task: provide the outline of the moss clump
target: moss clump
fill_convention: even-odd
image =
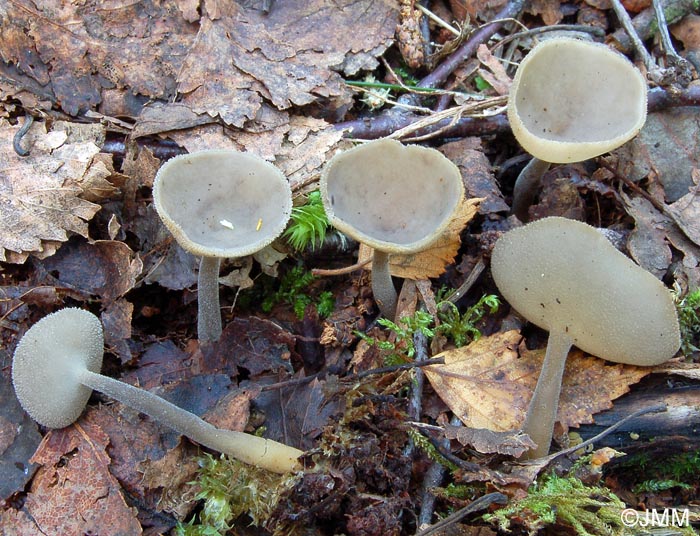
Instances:
[[[597,486],[589,487],[575,477],[560,477],[552,474],[546,476],[530,488],[526,497],[506,507],[484,516],[485,521],[497,523],[502,530],[508,530],[512,520],[516,518],[527,527],[531,534],[549,524],[560,523],[569,525],[581,536],[606,535],[621,535],[630,534],[621,519],[621,512],[627,507],[613,492],[606,488]]]
[[[222,536],[230,530],[234,521],[242,515],[247,515],[253,525],[259,526],[268,518],[276,506],[281,494],[296,483],[297,476],[281,475],[275,474],[221,455],[219,459],[207,454],[198,460],[200,467],[197,480],[191,483],[200,489],[195,499],[204,501],[202,509],[197,518],[193,518],[187,524],[179,524],[174,531],[177,536]]]

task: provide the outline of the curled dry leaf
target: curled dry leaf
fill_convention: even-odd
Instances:
[[[110,174],[104,162],[97,158],[99,149],[92,141],[69,143],[65,133],[61,131],[47,133],[43,124],[35,123],[26,139],[31,143],[30,156],[19,158],[12,148],[12,139],[18,128],[1,121],[0,126],[0,167],[3,171],[3,179],[0,183],[0,204],[3,208],[0,217],[0,261],[24,262],[29,254],[39,255],[46,252],[46,246],[56,242],[66,242],[69,232],[88,237],[88,222],[101,207],[83,198],[87,196],[101,196],[90,187],[97,184],[99,192],[104,192],[104,177]]]
[[[436,392],[466,426],[501,432],[520,429],[539,375],[545,350],[526,350],[519,331],[513,330],[482,338],[468,346],[444,352],[434,357],[443,357],[446,364],[424,367],[425,373]],[[612,401],[629,391],[629,387],[651,372],[648,367],[609,364],[604,360],[586,355],[574,348],[567,360],[557,420],[566,428],[592,422],[592,415],[612,406]]]
[[[536,447],[535,443],[525,434],[519,431],[496,432],[484,429],[475,429],[447,424],[444,426],[445,436],[449,439],[456,439],[461,445],[471,445],[478,451],[482,453],[496,453],[518,457],[526,451]]]

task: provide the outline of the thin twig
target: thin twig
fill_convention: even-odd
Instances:
[[[458,522],[470,514],[486,509],[492,504],[507,504],[507,495],[495,492],[483,496],[475,500],[470,504],[431,526],[421,531],[417,532],[415,536],[428,536],[433,534],[445,527]]]
[[[446,29],[456,36],[460,36],[460,31],[455,28],[445,21],[439,17],[434,13],[425,7],[417,3],[416,7],[425,15],[439,26]]]
[[[621,25],[624,29],[633,44],[634,49],[636,50],[643,62],[648,72],[653,71],[656,67],[654,60],[646,49],[642,41],[636,31],[630,17],[620,0],[611,0],[612,6]]]
[[[22,126],[15,134],[13,140],[13,148],[17,155],[24,157],[28,156],[30,153],[29,149],[24,148],[21,143],[22,139],[28,131],[32,125],[34,121],[34,117],[28,111],[25,116],[24,124]]]
[[[446,300],[455,303],[469,291],[484,270],[486,266],[482,256],[480,256],[476,264],[472,269],[469,275],[459,287],[446,298]]]
[[[335,276],[346,275],[356,271],[362,269],[371,262],[371,257],[365,260],[346,267],[335,269],[323,269],[315,268],[311,270],[312,275],[319,277],[326,276]]]
[[[431,73],[422,80],[419,85],[425,87],[436,87],[442,85],[460,64],[474,55],[479,45],[486,43],[492,36],[502,28],[506,21],[517,17],[523,9],[525,4],[525,0],[512,0],[495,16],[495,20],[482,26],[473,33],[466,42],[462,45],[444,61]]]
[[[553,460],[561,456],[565,456],[596,442],[602,439],[633,419],[648,414],[662,412],[667,410],[667,404],[659,404],[638,410],[620,420],[595,436],[586,440],[581,443],[555,453],[539,458],[532,460],[523,461],[523,465],[542,465],[542,461],[548,464]]]

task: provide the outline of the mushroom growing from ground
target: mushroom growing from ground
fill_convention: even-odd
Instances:
[[[342,232],[374,249],[372,261],[372,287],[375,299],[384,317],[394,319],[397,303],[397,294],[392,281],[389,266],[389,254],[406,254],[421,251],[434,242],[447,227],[464,196],[464,187],[459,169],[439,151],[421,146],[406,146],[395,140],[383,139],[366,143],[335,155],[324,168],[320,181],[322,199],[329,222]]]
[[[657,365],[673,357],[680,345],[679,325],[675,307],[669,290],[657,279],[619,251],[596,229],[584,223],[559,217],[549,217],[509,231],[496,241],[491,260],[493,278],[505,299],[526,319],[550,333],[541,373],[529,407],[523,429],[538,446],[530,456],[539,457],[547,454],[551,442],[566,358],[572,344],[588,353],[614,362],[643,366]]]
[[[62,428],[74,422],[82,413],[93,390],[101,392],[171,428],[205,446],[236,458],[241,461],[279,473],[284,473],[298,469],[298,459],[302,451],[274,441],[236,431],[218,429],[195,415],[149,392],[100,374],[104,343],[102,326],[98,318],[91,313],[80,309],[66,308],[46,316],[28,330],[17,345],[13,358],[12,379],[17,398],[24,409],[38,423],[50,428]]]
[[[569,163],[583,161],[613,150],[634,137],[645,123],[647,103],[647,87],[645,79],[632,63],[623,56],[602,44],[561,37],[543,41],[533,48],[518,66],[509,95],[507,114],[514,135],[523,148],[534,157],[519,175],[514,187],[512,211],[522,222],[528,221],[528,209],[537,191],[542,176],[552,163]]]
[[[159,216],[181,246],[190,253],[201,257],[198,279],[198,336],[201,341],[217,341],[222,331],[218,281],[221,258],[236,258],[254,254],[275,240],[284,230],[291,214],[292,196],[289,182],[275,166],[255,155],[231,150],[206,150],[173,158],[165,163],[157,173],[153,187],[154,204]]]

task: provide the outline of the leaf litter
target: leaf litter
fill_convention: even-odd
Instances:
[[[231,283],[253,282],[245,292],[222,286],[226,330],[219,345],[201,346],[191,336],[197,263],[169,238],[149,205],[153,177],[165,155],[155,153],[166,139],[175,153],[215,147],[251,151],[281,167],[297,195],[316,188],[319,171],[334,152],[348,146],[347,130],[335,124],[345,117],[367,117],[344,80],[395,62],[391,46],[397,38],[409,58],[417,56],[424,16],[405,6],[403,20],[393,2],[274,2],[270,10],[257,2],[113,2],[75,6],[51,2],[38,5],[12,0],[2,18],[0,82],[0,158],[1,178],[0,258],[4,261],[1,304],[4,347],[12,349],[19,335],[40,316],[68,303],[98,310],[107,334],[106,372],[158,393],[222,426],[251,432],[265,425],[270,436],[310,450],[305,459],[323,469],[306,473],[268,521],[269,530],[295,526],[338,526],[349,534],[406,534],[406,512],[419,511],[422,496],[417,484],[429,460],[422,451],[408,464],[406,420],[412,409],[405,394],[413,389],[414,375],[400,370],[356,379],[383,364],[382,354],[357,337],[371,325],[375,310],[366,272],[361,270],[329,283],[335,294],[335,310],[324,320],[307,310],[298,324],[278,305],[270,316],[237,302],[255,303],[261,271],[274,278],[281,263],[294,263],[299,257],[248,260],[241,273],[230,272]],[[34,456],[36,475],[2,470],[5,503],[0,530],[20,534],[96,532],[110,534],[170,531],[177,520],[192,519],[199,447],[116,403],[92,405],[73,427],[47,433]],[[620,240],[638,262],[660,278],[671,273],[683,290],[700,285],[697,216],[697,122],[693,108],[652,113],[645,131],[596,170],[561,166],[552,172],[533,215],[567,214],[617,227]],[[517,456],[530,444],[518,431],[543,358],[537,332],[506,329],[511,317],[484,320],[482,339],[456,350],[444,339],[433,345],[445,363],[423,368],[433,388],[425,391],[423,417],[441,424],[444,436],[477,450],[453,476],[456,482],[483,484],[520,497],[545,464],[512,465],[502,457]],[[465,284],[506,224],[508,162],[489,136],[457,137],[439,147],[461,169],[470,201],[439,244],[425,254],[393,259],[392,272],[403,279],[400,314],[412,316],[423,307],[435,315],[440,284],[455,288]],[[571,427],[584,427],[651,371],[614,364],[573,351],[568,361],[556,432],[560,440]],[[487,83],[484,96],[506,95],[511,73],[497,49],[476,46],[476,59],[458,75],[458,83],[472,91],[476,74]],[[449,2],[456,22],[496,12],[505,2]],[[21,107],[39,117],[23,141],[31,155],[19,159],[11,148]],[[0,456],[3,460],[19,440],[12,432],[21,416],[3,413]],[[541,1],[527,8],[549,24],[563,17],[559,2]],[[657,371],[698,379],[695,363],[670,363]],[[100,151],[115,134],[131,134],[121,154]],[[350,264],[353,255],[305,257],[318,265]],[[321,373],[304,372],[310,352],[321,356]],[[609,6],[591,2],[586,17],[605,18]],[[439,508],[458,508],[466,502],[446,495],[438,499]],[[690,52],[695,46],[690,19],[681,38]],[[369,333],[393,344],[397,340],[374,326]],[[36,425],[27,422],[29,447],[37,441]],[[86,126],[62,120],[68,117],[101,122]],[[450,413],[461,418],[462,426],[447,423]],[[477,290],[493,290],[482,279]]]

